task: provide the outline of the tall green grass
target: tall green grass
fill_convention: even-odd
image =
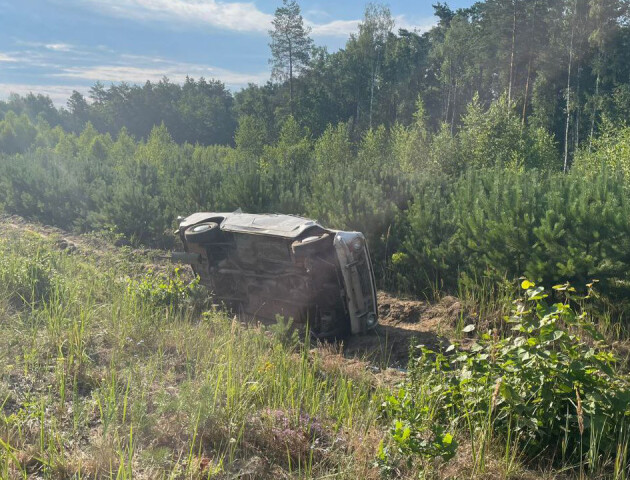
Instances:
[[[479,376],[485,369],[500,368],[486,360],[512,341],[500,315],[512,306],[514,285],[483,280],[461,280],[459,294],[467,314],[454,334],[469,337],[489,327],[497,336],[480,335],[472,350],[437,352],[419,368],[416,360],[397,384],[340,358],[338,348],[312,348],[310,341],[289,333],[289,321],[270,327],[247,325],[207,304],[192,278],[159,265],[148,271],[145,257],[135,258],[130,252],[104,248],[85,255],[81,249],[71,253],[55,248],[55,241],[24,229],[22,235],[0,234],[0,478],[132,479],[227,478],[247,475],[251,478],[551,478],[560,473],[568,478],[627,478],[629,437],[626,420],[594,430],[595,418],[589,418],[588,391],[580,384],[584,414],[577,413],[577,395],[573,390],[550,401],[563,400],[569,407],[560,421],[553,420],[556,455],[549,461],[547,450],[531,455],[533,445],[523,438],[526,418],[509,412],[537,408],[534,401],[507,403],[503,388],[510,376],[516,389],[525,377],[507,370]],[[451,362],[469,364],[469,372],[445,366]],[[606,333],[613,330],[613,320],[599,322]],[[577,438],[581,414],[585,433]],[[477,329],[470,333],[470,315]],[[521,371],[531,373],[524,359]]]
[[[319,356],[301,342],[287,342],[262,327],[246,327],[223,313],[212,311],[201,313],[193,298],[173,304],[153,301],[141,292],[149,288],[161,289],[162,275],[140,276],[141,266],[128,259],[103,257],[97,263],[53,249],[52,243],[35,235],[0,239],[0,478],[25,478],[33,474],[45,478],[207,478],[214,475],[252,471],[255,476],[274,477],[276,471],[299,478],[330,476],[346,478],[375,474],[371,464],[380,438],[376,430],[378,389],[364,376],[326,373]]]

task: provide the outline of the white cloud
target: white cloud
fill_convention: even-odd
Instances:
[[[235,89],[243,87],[250,83],[265,83],[270,77],[269,71],[251,72],[239,72],[204,64],[180,62],[159,57],[123,54],[113,56],[98,54],[99,48],[91,50],[95,62],[91,65],[77,66],[76,62],[64,65],[42,64],[39,55],[30,55],[24,52],[18,56],[14,51],[10,55],[0,53],[0,61],[13,61],[18,68],[25,70],[34,66],[39,67],[45,66],[49,71],[39,75],[52,80],[55,85],[44,85],[9,83],[0,83],[0,98],[7,98],[11,92],[24,95],[30,92],[48,95],[57,106],[64,106],[73,89],[85,93],[97,80],[106,84],[125,82],[132,84],[143,84],[148,80],[154,82],[160,81],[165,75],[171,82],[182,83],[186,77],[213,79],[222,81],[229,88]],[[63,85],[66,81],[71,85]]]
[[[11,93],[22,95],[26,95],[29,93],[48,95],[56,106],[65,106],[68,99],[72,93],[73,89],[85,94],[86,94],[89,88],[81,85],[45,85],[23,84],[0,83],[0,98],[8,98]]]
[[[197,78],[202,77],[219,80],[226,84],[230,88],[238,88],[243,87],[250,83],[263,83],[267,81],[270,75],[268,71],[255,73],[237,72],[201,64],[183,63],[174,62],[159,58],[122,55],[123,62],[116,64],[79,67],[59,67],[56,71],[44,75],[49,78],[55,78],[62,82],[66,80],[73,83],[69,85],[45,85],[6,83],[0,83],[0,98],[6,98],[12,93],[23,95],[30,93],[49,95],[56,106],[65,106],[73,90],[77,90],[85,95],[96,81],[100,81],[106,84],[125,82],[132,84],[143,84],[148,80],[152,82],[160,81],[165,75],[171,82],[182,83],[187,76]]]
[[[175,62],[157,57],[148,57],[133,55],[124,55],[120,57],[123,61],[119,63],[93,66],[62,68],[59,72],[50,74],[51,77],[68,78],[92,82],[125,82],[135,84],[142,84],[148,80],[154,82],[161,80],[164,76],[175,82],[183,82],[186,76],[212,78],[223,82],[230,87],[237,87],[244,86],[250,83],[261,83],[269,80],[269,72],[265,71],[256,73],[238,72],[202,64]]]
[[[176,63],[157,58],[134,57],[136,61],[143,58],[147,63],[154,62],[155,66],[104,65],[85,67],[64,68],[55,73],[47,74],[48,78],[68,79],[75,83],[68,85],[40,85],[32,84],[0,83],[0,98],[7,98],[12,93],[23,95],[30,93],[48,95],[56,106],[64,106],[74,89],[86,95],[90,88],[87,84],[93,85],[97,80],[106,83],[113,83],[126,82],[132,84],[143,84],[148,80],[156,83],[165,76],[175,83],[182,83],[185,79],[186,75],[198,78],[202,76],[222,81],[229,87],[234,88],[243,87],[250,83],[265,83],[269,78],[269,72],[251,73],[243,73],[197,64]]]
[[[12,56],[6,54],[0,53],[0,62],[18,62],[18,59]]]
[[[353,33],[358,31],[358,26],[361,20],[336,20],[322,24],[315,24],[307,21],[305,22],[310,28],[311,26],[313,36],[320,37],[329,36],[339,36],[346,37]]]
[[[16,40],[16,44],[20,46],[24,46],[33,48],[37,49],[53,51],[58,52],[71,52],[79,50],[76,46],[66,43],[58,42],[36,42],[20,40]]]
[[[61,52],[68,52],[73,50],[73,46],[68,44],[62,43],[48,43],[50,44],[45,44],[43,45],[45,49]]]
[[[156,20],[189,25],[208,25],[238,32],[267,33],[272,27],[273,14],[260,11],[253,2],[232,2],[216,0],[75,0],[93,7],[106,14],[139,20]],[[357,31],[361,19],[333,20],[323,23],[318,23],[305,18],[305,23],[312,28],[312,34],[316,37],[346,37]],[[422,19],[419,23],[408,20],[404,15],[395,16],[396,28],[425,31],[436,23],[434,18]],[[331,15],[320,10],[308,10],[304,15],[322,19]]]
[[[196,24],[204,24],[235,31],[266,32],[270,27],[273,16],[261,11],[252,2],[223,2],[215,0],[111,0],[107,1],[97,0],[80,0],[84,3],[89,4],[106,13],[118,16],[129,17],[142,20],[149,18],[171,22],[175,20]]]
[[[316,24],[306,20],[305,23],[311,28],[313,36],[318,37],[346,37],[353,33],[357,33],[362,19],[354,20],[336,20],[322,24]],[[427,31],[434,26],[436,22],[434,17],[423,18],[418,21],[414,21],[407,19],[405,15],[398,15],[394,17],[395,25],[393,31],[395,32],[399,29],[405,29],[411,31],[416,31],[422,33]]]
[[[436,17],[430,16],[432,17],[421,18],[414,21],[408,19],[403,15],[399,15],[394,17],[395,23],[395,30],[400,29],[405,29],[411,31],[417,31],[418,33],[422,33],[426,32],[432,28],[437,25]]]

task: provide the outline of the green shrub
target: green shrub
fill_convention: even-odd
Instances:
[[[525,298],[517,303],[512,315],[505,321],[514,334],[500,339],[496,331],[483,334],[469,351],[457,351],[453,345],[443,353],[421,348],[421,355],[411,361],[409,379],[403,388],[384,403],[384,411],[394,423],[393,436],[402,453],[409,455],[427,452],[443,455],[450,443],[444,441],[446,430],[459,425],[468,430],[473,438],[480,432],[501,437],[509,446],[510,439],[531,456],[542,455],[557,462],[584,462],[592,471],[611,460],[626,462],[625,453],[618,453],[617,447],[627,442],[627,423],[630,419],[630,378],[616,370],[617,357],[605,344],[586,314],[574,308],[574,289],[567,284],[554,287],[554,296],[565,295],[564,301],[550,302],[550,296],[541,288],[525,280]],[[434,434],[426,436],[429,427]],[[472,324],[463,331],[472,331]],[[432,404],[425,399],[430,395]]]
[[[630,203],[623,177],[603,170],[587,179],[578,173],[552,174],[531,170],[518,172],[494,168],[481,170],[471,170],[456,180],[450,182],[437,178],[419,184],[407,215],[407,231],[393,266],[401,280],[400,285],[409,287],[416,292],[429,292],[437,287],[454,291],[462,274],[472,277],[492,276],[494,280],[513,279],[525,275],[535,281],[548,286],[567,280],[576,285],[582,285],[593,278],[599,278],[601,294],[620,301],[630,296],[630,243]]]
[[[615,124],[609,121],[603,122],[601,135],[593,140],[593,145],[588,148],[584,148],[576,153],[574,168],[582,174],[596,174],[605,166],[612,170],[621,170],[630,180],[630,127],[623,124]]]
[[[592,278],[600,279],[601,293],[620,304],[630,297],[630,208],[625,165],[628,148],[628,127],[605,128],[590,150],[578,152],[575,172],[560,174],[556,146],[548,132],[525,125],[503,98],[484,111],[483,102],[472,102],[459,131],[446,123],[438,133],[427,130],[422,102],[418,103],[415,124],[358,132],[352,123],[332,125],[316,139],[291,116],[280,127],[276,141],[266,122],[255,116],[242,116],[234,147],[177,145],[165,126],[154,127],[146,140],[137,140],[122,130],[115,139],[87,123],[80,136],[7,114],[13,129],[24,122],[24,132],[37,132],[35,143],[17,151],[0,147],[0,209],[63,228],[84,231],[107,229],[123,234],[134,243],[170,248],[174,242],[174,218],[197,211],[243,211],[306,214],[333,228],[363,231],[368,241],[379,287],[430,296],[439,290],[455,293],[463,277],[513,280],[523,275],[547,287],[565,279],[579,286]]]
[[[39,302],[46,302],[55,288],[58,284],[57,280],[58,276],[50,253],[40,249],[30,252],[27,245],[20,255],[7,254],[0,250],[0,294],[7,296],[13,305],[27,305]]]
[[[187,282],[182,276],[180,268],[175,268],[172,272],[168,273],[161,272],[156,274],[149,272],[140,280],[130,280],[128,284],[127,290],[130,295],[142,301],[154,306],[179,307],[183,302],[194,297],[197,291],[199,281],[198,277],[191,282]]]
[[[280,315],[276,315],[276,323],[269,326],[268,330],[277,341],[287,348],[293,348],[297,346],[299,342],[299,335],[298,330],[293,326],[294,320],[292,317],[286,318]]]

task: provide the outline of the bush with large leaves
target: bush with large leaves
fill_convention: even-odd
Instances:
[[[444,443],[447,429],[460,425],[473,434],[484,431],[486,436],[499,435],[533,455],[541,455],[559,461],[583,461],[595,468],[595,458],[602,465],[608,460],[619,460],[618,446],[628,442],[627,426],[630,419],[630,378],[616,369],[618,358],[604,342],[585,313],[575,309],[574,289],[567,284],[556,286],[553,294],[546,294],[542,287],[524,281],[525,298],[519,301],[505,325],[513,333],[501,339],[496,331],[482,334],[472,349],[460,351],[453,344],[443,354],[421,347],[421,355],[412,360],[409,379],[400,391],[385,401],[384,410],[393,422],[393,437],[402,453],[411,455],[435,452],[441,455],[450,452]],[[563,301],[550,302],[552,296],[565,296]],[[433,435],[429,433],[427,425],[432,425]]]

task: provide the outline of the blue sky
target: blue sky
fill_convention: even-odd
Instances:
[[[23,94],[30,92],[49,94],[57,105],[63,105],[73,89],[86,93],[97,80],[107,85],[113,82],[143,83],[147,80],[159,80],[163,75],[179,83],[185,76],[215,78],[224,82],[234,91],[250,82],[263,83],[269,79],[269,59],[268,34],[271,18],[282,0],[0,0],[0,99],[4,99],[12,92]],[[305,21],[312,29],[312,36],[317,44],[327,46],[330,52],[343,47],[350,33],[355,32],[367,2],[355,0],[301,0],[300,4]],[[425,30],[435,23],[432,5],[437,0],[396,0],[384,3],[391,9],[397,28]],[[451,0],[448,4],[453,8],[471,5],[473,0]]]

